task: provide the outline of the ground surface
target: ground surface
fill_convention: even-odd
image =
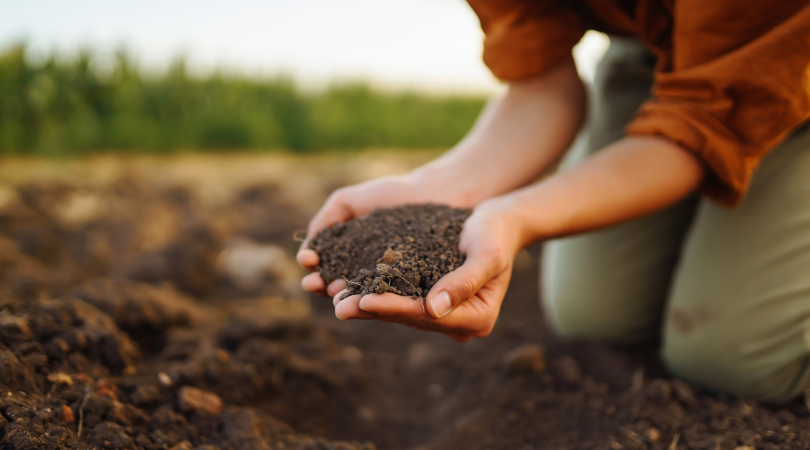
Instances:
[[[7,159],[0,164],[0,448],[287,449],[395,448],[400,449],[661,449],[810,448],[810,415],[801,400],[780,409],[707,394],[665,376],[653,349],[628,351],[595,344],[557,340],[549,334],[537,302],[537,246],[519,256],[500,320],[490,337],[460,344],[445,337],[384,323],[337,321],[330,300],[306,297],[298,286],[301,274],[292,257],[297,245],[292,238],[333,188],[359,180],[343,174],[384,174],[401,172],[431,156],[365,155],[350,157],[226,156],[155,158],[103,158],[65,163]]]

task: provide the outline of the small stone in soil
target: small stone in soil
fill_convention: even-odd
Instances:
[[[542,346],[535,344],[527,344],[515,348],[509,351],[504,357],[504,362],[509,373],[518,374],[528,374],[539,373],[545,369],[545,351]]]
[[[173,382],[172,381],[171,377],[170,377],[166,374],[162,372],[158,373],[157,377],[161,384],[165,386],[171,386]]]
[[[69,424],[74,423],[75,419],[72,409],[68,406],[66,405],[62,405],[61,410],[62,419],[64,423]]]
[[[69,387],[73,386],[73,381],[71,377],[67,374],[63,372],[56,372],[48,375],[47,380],[55,385],[57,384],[64,385]]]
[[[190,386],[184,386],[179,391],[179,404],[181,411],[185,412],[198,411],[206,411],[212,414],[217,414],[223,410],[223,403],[219,396]]]

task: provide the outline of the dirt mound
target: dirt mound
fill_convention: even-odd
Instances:
[[[96,279],[82,284],[70,292],[69,296],[80,299],[98,308],[112,318],[121,328],[129,330],[148,329],[154,331],[160,331],[173,326],[190,326],[200,314],[194,301],[168,286],[157,286],[120,279]]]
[[[7,306],[0,318],[0,409],[5,448],[27,449],[86,448],[140,449],[249,448],[339,449],[373,448],[368,445],[333,443],[300,435],[282,423],[251,408],[229,406],[223,409],[223,398],[231,404],[239,400],[262,395],[275,386],[281,388],[285,374],[302,374],[330,385],[336,383],[323,364],[298,355],[278,339],[290,338],[292,331],[273,333],[275,340],[256,333],[231,344],[236,350],[232,353],[216,346],[217,332],[198,330],[192,341],[178,334],[169,340],[164,357],[141,362],[137,347],[108,315],[81,300],[66,298],[52,301],[39,301]],[[136,312],[155,307],[150,296],[129,296],[128,301]],[[96,285],[108,290],[124,287],[117,295],[126,296],[134,286],[101,280]],[[212,387],[203,390],[190,385]]]
[[[0,449],[98,448],[121,449],[369,449],[373,445],[335,442],[302,434],[256,406],[270,404],[286,388],[323,395],[345,381],[342,346],[332,343],[330,336],[312,329],[308,300],[267,297],[231,299],[248,292],[257,295],[289,291],[289,278],[301,279],[289,266],[292,258],[284,248],[260,246],[239,231],[260,229],[259,220],[266,220],[281,207],[269,197],[264,196],[265,213],[255,197],[234,194],[235,203],[205,209],[190,190],[174,186],[162,189],[128,177],[101,188],[61,182],[26,184],[13,189],[2,185],[4,196],[0,206]],[[233,236],[248,249],[271,249],[270,256],[249,261],[254,286],[236,288],[239,272],[221,261],[227,246],[223,238]],[[251,216],[234,223],[214,220],[231,210],[239,210],[242,199],[250,203]],[[281,216],[274,223],[289,235],[301,225]]]
[[[459,237],[463,223],[472,211],[467,209],[456,209],[441,205],[426,204],[422,205],[409,205],[388,209],[379,209],[363,217],[344,223],[337,223],[319,233],[309,246],[320,255],[319,271],[328,283],[342,277],[347,278],[348,290],[343,299],[349,295],[390,292],[417,298],[427,293],[440,278],[463,264],[465,256],[458,251]]]

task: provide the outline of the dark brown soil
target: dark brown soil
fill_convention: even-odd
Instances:
[[[347,281],[348,287],[341,299],[351,295],[388,292],[417,298],[425,295],[440,278],[462,265],[466,256],[458,251],[459,238],[463,223],[472,211],[468,209],[457,209],[442,205],[425,204],[421,205],[409,205],[388,209],[379,209],[363,217],[337,224],[320,232],[309,245],[320,255],[319,271],[328,283],[343,276]]]
[[[519,256],[498,323],[489,337],[459,344],[443,336],[375,321],[338,321],[330,300],[305,296],[297,287],[301,274],[293,261],[293,231],[305,227],[307,216],[270,183],[238,189],[217,202],[207,201],[195,188],[133,176],[120,176],[101,186],[44,179],[28,184],[0,185],[0,449],[365,449],[679,449],[732,450],[742,445],[760,449],[810,449],[810,415],[803,399],[775,408],[703,391],[671,378],[660,364],[656,348],[628,349],[554,338],[546,327],[538,304],[537,261],[542,248],[537,245]],[[326,189],[312,203],[322,202]]]

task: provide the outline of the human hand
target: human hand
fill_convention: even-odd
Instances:
[[[344,222],[364,215],[382,207],[388,208],[409,203],[413,204],[433,202],[445,203],[455,206],[460,206],[458,198],[449,194],[449,189],[444,189],[414,175],[384,177],[356,185],[339,189],[332,194],[309,224],[307,236],[301,246],[297,256],[298,262],[311,273],[302,279],[302,286],[305,290],[316,294],[333,296],[347,287],[344,279],[332,281],[329,286],[316,270],[320,260],[316,252],[308,248],[309,241],[321,230],[337,222]]]
[[[481,203],[467,220],[460,236],[459,250],[467,255],[463,265],[441,278],[426,296],[424,310],[421,301],[389,293],[383,294],[353,295],[343,300],[338,300],[343,291],[335,293],[333,300],[336,316],[342,320],[355,319],[366,320],[373,319],[401,324],[417,329],[441,332],[458,341],[465,342],[474,337],[484,337],[490,333],[497,319],[511,276],[514,256],[520,248],[520,243],[514,222],[508,219],[501,204],[496,199]]]

